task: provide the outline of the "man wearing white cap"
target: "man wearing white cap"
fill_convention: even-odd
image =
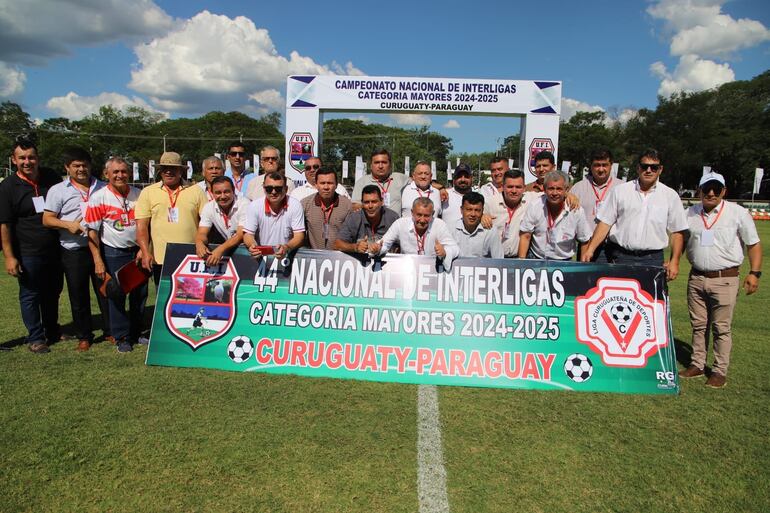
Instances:
[[[726,192],[724,176],[711,171],[701,178],[698,192],[701,203],[688,208],[687,219],[690,235],[686,245],[686,254],[692,265],[688,283],[688,305],[693,332],[692,339],[693,354],[690,366],[679,373],[681,377],[690,378],[704,375],[707,356],[706,334],[710,323],[713,335],[714,367],[705,385],[715,388],[722,388],[726,383],[726,376],[732,344],[731,331],[732,316],[739,290],[739,272],[743,257],[743,244],[748,247],[750,270],[743,283],[746,294],[752,294],[757,291],[761,274],[762,250],[754,222],[746,209],[736,204],[722,200]]]

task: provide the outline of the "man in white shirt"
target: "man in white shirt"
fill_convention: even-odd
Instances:
[[[304,175],[305,173],[306,183],[294,189],[289,195],[300,201],[306,197],[310,196],[318,192],[316,181],[316,175],[323,165],[320,157],[311,157],[305,160]],[[343,185],[338,183],[335,190],[338,195],[349,199],[349,194]]]
[[[655,266],[665,266],[668,280],[676,279],[679,269],[679,260],[682,253],[687,224],[680,198],[676,192],[659,181],[663,168],[659,154],[656,150],[650,149],[641,154],[637,165],[638,176],[636,180],[619,185],[608,193],[608,198],[602,205],[597,214],[598,222],[588,246],[581,256],[581,262],[590,262],[598,246],[608,237],[606,252],[610,263]],[[669,231],[671,235],[671,259],[667,264],[663,262],[663,251],[669,244]]]
[[[304,243],[305,231],[305,221],[301,204],[295,199],[287,196],[286,177],[280,173],[274,172],[267,175],[264,180],[263,191],[264,198],[252,202],[248,207],[240,225],[244,234],[244,244],[252,256],[257,259],[261,258],[263,249],[271,248],[277,258],[283,258],[290,252],[299,248]]]
[[[277,172],[285,177],[287,193],[291,193],[295,188],[294,181],[285,176],[285,170],[280,164],[280,151],[276,148],[272,146],[265,146],[260,152],[260,168],[261,174],[251,179],[244,189],[246,192],[246,197],[253,201],[258,198],[264,197],[264,192],[263,188],[265,179],[269,174]]]
[[[458,221],[462,219],[461,209],[464,195],[472,191],[472,171],[469,165],[461,162],[455,169],[453,173],[453,187],[446,190],[446,198],[442,203],[442,213],[441,217],[449,227],[454,227]],[[489,223],[485,228],[491,227],[491,218]]]
[[[241,219],[250,202],[245,198],[237,198],[232,180],[228,177],[220,176],[214,179],[211,184],[211,192],[214,199],[205,204],[200,215],[199,227],[196,236],[196,253],[198,257],[204,259],[209,266],[214,266],[218,264],[224,254],[236,248],[243,240],[243,233],[240,227]],[[211,250],[208,244],[218,244],[217,248]]]
[[[747,296],[757,291],[761,275],[762,250],[754,222],[746,209],[734,203],[723,201],[726,191],[724,177],[720,174],[712,172],[701,177],[698,193],[702,203],[691,206],[687,211],[687,223],[690,231],[685,252],[692,265],[688,281],[688,306],[693,329],[692,342],[693,351],[691,365],[678,373],[681,377],[690,378],[704,375],[707,358],[707,329],[711,326],[713,337],[714,364],[706,385],[717,389],[725,385],[732,344],[731,327],[733,311],[737,300],[740,282],[739,273],[743,257],[743,244],[748,247],[750,270],[743,283]]]
[[[206,196],[207,201],[212,201],[214,198],[211,192],[211,183],[216,177],[223,176],[224,172],[224,166],[222,160],[215,156],[212,156],[205,159],[202,164],[202,168],[203,180],[197,183],[197,184],[203,191]]]
[[[398,241],[402,254],[408,254],[436,256],[442,261],[446,270],[450,269],[452,261],[459,255],[459,248],[445,223],[440,219],[434,219],[433,202],[427,197],[414,199],[411,218],[399,218],[388,230],[381,241],[372,245],[372,253],[385,254]]]
[[[520,239],[518,253],[519,258],[551,259],[556,260],[571,260],[574,255],[576,239],[584,247],[591,237],[591,232],[581,210],[569,211],[565,203],[569,179],[566,174],[554,170],[544,175],[545,194],[527,209],[520,224]]]
[[[596,215],[603,202],[607,199],[609,191],[623,182],[617,178],[611,176],[612,162],[612,153],[606,149],[601,149],[593,152],[591,156],[590,173],[584,178],[571,187],[571,191],[579,200],[589,227],[592,233],[596,225]],[[605,243],[601,243],[594,252],[592,261],[597,261],[604,252]]]
[[[491,227],[487,229],[481,225],[484,203],[484,197],[479,193],[471,191],[463,197],[461,210],[462,214],[461,219],[455,221],[455,225],[450,227],[452,235],[459,247],[459,254],[464,257],[478,257],[503,258],[503,251],[498,230]]]
[[[520,239],[519,225],[529,204],[535,202],[539,197],[538,193],[525,192],[524,174],[518,170],[510,170],[505,172],[503,179],[503,191],[501,195],[497,195],[492,198],[492,204],[487,203],[485,198],[484,212],[492,219],[497,230],[500,235],[505,258],[517,258]]]
[[[401,196],[401,217],[411,217],[411,206],[415,199],[423,197],[430,199],[434,206],[434,217],[441,217],[442,209],[442,204],[439,191],[431,185],[431,178],[432,174],[430,164],[424,161],[418,161],[415,165],[411,174],[412,182],[406,185],[402,191]]]
[[[509,167],[508,160],[503,157],[493,157],[489,164],[491,175],[491,181],[480,187],[479,192],[484,196],[486,205],[493,201],[494,197],[502,194],[504,174],[510,169]]]
[[[363,176],[355,182],[351,199],[353,203],[353,210],[356,211],[361,208],[361,197],[363,188],[368,185],[373,184],[379,186],[381,191],[384,206],[393,210],[396,214],[400,215],[402,206],[401,193],[402,189],[408,184],[409,179],[404,173],[392,173],[390,153],[386,149],[381,149],[374,152],[371,157],[370,164],[371,174]]]
[[[99,282],[95,272],[93,259],[88,247],[87,230],[82,223],[88,205],[89,197],[106,184],[91,175],[91,155],[83,149],[75,147],[65,152],[64,165],[67,175],[65,180],[51,188],[48,193],[42,220],[44,226],[59,229],[61,249],[61,260],[68,291],[75,334],[79,340],[77,351],[87,351],[93,341],[89,281],[91,282],[102,314],[104,328],[103,332],[106,339],[113,340],[109,329],[108,308],[106,301],[98,292]]]

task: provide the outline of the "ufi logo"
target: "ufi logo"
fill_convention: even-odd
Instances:
[[[587,345],[601,357],[603,363],[608,366],[625,367],[645,367],[649,357],[655,354],[660,347],[665,347],[668,343],[668,334],[666,318],[666,303],[662,300],[655,300],[648,293],[641,289],[639,282],[633,279],[599,278],[596,287],[588,291],[586,295],[577,297],[575,301],[576,336],[579,341]]]

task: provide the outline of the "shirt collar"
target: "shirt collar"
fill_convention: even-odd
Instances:
[[[288,209],[288,196],[286,196],[283,201],[282,206],[279,207],[279,212],[274,213],[271,208],[267,197],[265,197],[265,215],[272,216],[279,216]]]
[[[314,204],[317,206],[321,207],[322,205],[321,198],[320,200],[320,196],[317,192],[314,196]],[[335,208],[339,206],[339,196],[336,192],[336,189],[334,195],[334,200],[332,204],[334,209]]]

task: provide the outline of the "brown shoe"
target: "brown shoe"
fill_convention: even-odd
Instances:
[[[704,375],[704,370],[699,368],[695,365],[691,365],[686,369],[679,371],[678,375],[683,378],[692,378]]]
[[[116,344],[116,340],[113,336],[109,335],[111,336],[106,336],[104,337],[104,341],[112,345],[114,345]]]
[[[84,340],[80,340],[76,349],[77,352],[84,352],[89,350],[91,346],[91,344],[89,340],[88,340],[82,339]]]
[[[46,343],[40,342],[36,342],[29,345],[29,350],[34,353],[39,354],[49,353],[50,351],[49,347]]]
[[[707,379],[706,386],[712,388],[723,388],[726,384],[726,376],[715,372]]]

